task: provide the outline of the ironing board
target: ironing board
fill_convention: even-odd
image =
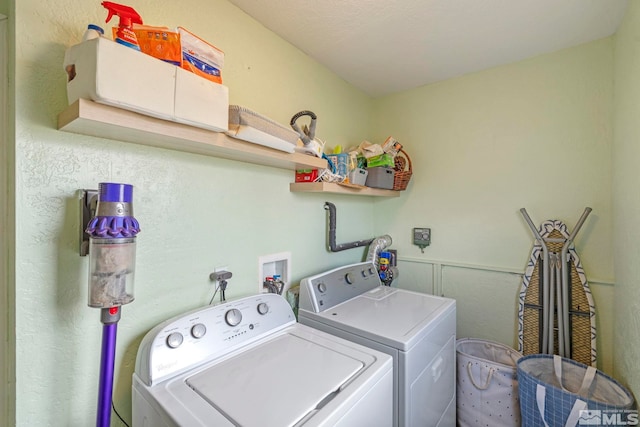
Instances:
[[[567,264],[569,283],[568,289],[569,297],[569,332],[571,344],[568,357],[586,365],[596,366],[596,331],[595,306],[585,273],[573,243],[568,248],[568,259]],[[542,297],[542,274],[544,258],[542,245],[536,238],[525,272],[519,295],[518,332],[518,350],[524,355],[542,353],[543,308]],[[557,220],[549,220],[542,223],[538,231],[542,239],[568,239],[570,235],[565,224]],[[559,242],[551,242],[546,244],[549,251],[559,253],[563,244]],[[554,347],[550,353],[558,354],[558,344],[557,327],[554,327],[555,332],[553,339]],[[553,304],[552,310],[557,314],[557,305]],[[557,316],[554,315],[554,326],[557,326]]]

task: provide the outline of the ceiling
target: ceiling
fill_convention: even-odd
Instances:
[[[627,0],[319,0],[228,0],[265,26],[356,87],[375,97],[397,92],[592,41],[614,34],[627,8]]]

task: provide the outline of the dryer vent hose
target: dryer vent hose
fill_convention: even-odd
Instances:
[[[362,240],[341,244],[336,244],[336,210],[335,205],[329,202],[325,202],[324,208],[329,211],[329,219],[328,242],[328,249],[332,252],[338,252],[344,250],[351,249],[368,245],[374,241],[374,239]]]
[[[384,235],[374,239],[370,245],[369,248],[366,260],[368,262],[373,262],[378,270],[379,267],[378,256],[381,251],[388,247],[392,244],[392,238],[388,235]]]

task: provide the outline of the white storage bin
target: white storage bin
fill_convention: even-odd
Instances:
[[[175,88],[175,105],[174,116],[175,121],[220,132],[226,132],[228,128],[228,115],[229,101],[228,88],[224,85],[212,82],[191,72],[175,66],[176,71]]]
[[[228,126],[228,87],[208,81],[187,71],[148,55],[123,46],[104,38],[96,38],[71,47],[65,52],[64,67],[68,75],[67,88],[68,103],[71,104],[80,98],[90,99],[96,102],[114,106],[147,115],[216,131],[226,131]]]

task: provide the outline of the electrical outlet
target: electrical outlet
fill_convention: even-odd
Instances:
[[[215,289],[212,297],[209,304],[212,304],[216,294],[219,293],[220,295],[220,301],[222,302],[226,301],[225,293],[227,288],[229,284],[229,279],[231,279],[233,275],[228,269],[228,267],[218,267],[214,269],[214,272],[210,273],[209,278],[214,285]]]
[[[229,271],[228,265],[223,267],[218,267],[214,268],[214,270],[212,274],[210,274],[210,278],[213,283],[217,286],[218,286],[218,281],[216,278],[216,273],[222,272],[225,271]]]

